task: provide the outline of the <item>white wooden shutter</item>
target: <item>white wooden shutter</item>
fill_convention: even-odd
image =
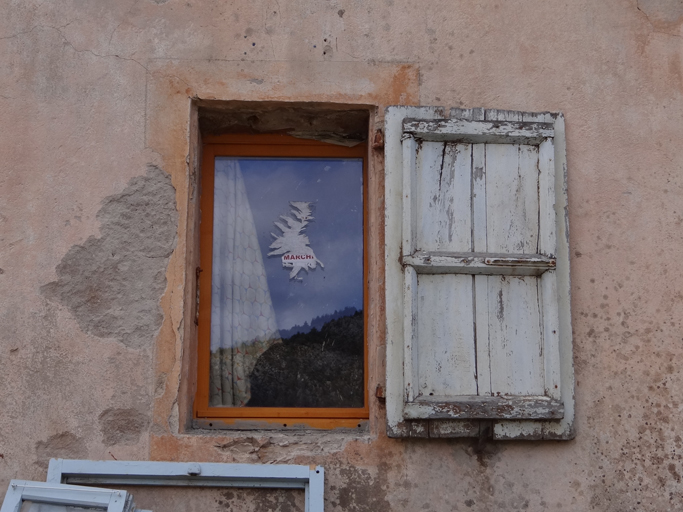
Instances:
[[[448,117],[437,107],[389,107],[386,113],[385,148],[386,184],[387,396],[388,431],[391,436],[443,437],[480,435],[488,426],[496,438],[570,438],[573,434],[573,372],[572,368],[563,117],[559,115],[476,109],[453,109]]]

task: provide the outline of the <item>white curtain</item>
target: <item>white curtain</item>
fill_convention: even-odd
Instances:
[[[210,406],[244,406],[250,398],[250,386],[249,377],[259,356],[274,343],[281,341],[272,304],[254,222],[239,164],[236,159],[217,159],[215,172],[212,274],[210,400]]]

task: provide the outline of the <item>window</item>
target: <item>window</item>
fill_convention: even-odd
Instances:
[[[302,428],[358,427],[368,418],[366,333],[364,221],[367,145],[363,143],[350,147],[280,135],[235,135],[205,137],[202,169],[198,327],[198,376],[195,409],[196,426],[215,428]]]
[[[427,107],[389,107],[386,112],[385,181],[386,207],[387,409],[388,435],[395,437],[447,437],[493,435],[496,439],[565,439],[573,437],[573,382],[565,175],[564,122],[561,115],[474,109],[453,109],[448,119],[443,109]]]

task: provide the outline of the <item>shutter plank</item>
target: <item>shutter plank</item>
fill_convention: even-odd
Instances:
[[[418,376],[419,388],[415,396],[446,396],[477,395],[476,372],[476,360],[474,342],[474,321],[472,285],[472,277],[468,275],[441,275],[419,274],[418,279],[417,337],[419,341],[418,354]]]
[[[531,254],[536,253],[538,230],[538,195],[537,148],[533,146],[521,146],[510,144],[487,144],[485,152],[486,164],[486,201],[487,223],[487,251],[497,253],[514,253]]]
[[[404,417],[410,419],[426,418],[431,419],[525,419],[529,418],[544,419],[561,419],[565,413],[561,401],[541,395],[535,396],[529,395],[520,397],[512,396],[494,396],[490,397],[468,396],[462,396],[454,399],[450,397],[422,397],[415,402],[404,404]]]
[[[471,145],[436,142],[423,142],[418,146],[417,159],[418,178],[417,185],[417,249],[427,251],[470,251],[472,234],[471,213],[471,192],[470,188],[471,171]]]
[[[407,266],[404,272],[404,290],[403,294],[404,310],[405,314],[404,319],[404,361],[403,365],[405,385],[405,396],[406,400],[413,401],[417,393],[416,371],[417,367],[418,348],[417,344],[418,338],[418,277],[414,268]]]
[[[385,177],[384,191],[385,213],[385,270],[386,326],[386,407],[387,433],[389,437],[428,437],[427,421],[419,421],[407,422],[403,420],[403,403],[405,398],[404,375],[404,349],[408,338],[404,338],[404,321],[406,313],[403,295],[405,272],[399,261],[402,255],[403,239],[402,233],[403,223],[402,211],[404,174],[403,169],[402,130],[403,119],[407,117],[430,119],[444,117],[444,109],[437,107],[423,107],[393,106],[387,108],[385,114],[385,145],[384,149]]]
[[[499,121],[470,121],[459,119],[434,120],[406,119],[403,125],[404,132],[418,139],[432,141],[444,141],[470,143],[530,144],[537,145],[541,143],[545,138],[552,137],[552,124],[546,123],[531,123]]]
[[[477,374],[478,396],[491,396],[489,328],[488,321],[488,275],[474,275],[475,342],[477,358]],[[472,184],[473,252],[487,252],[487,221],[486,198],[486,185],[485,144],[472,144]]]
[[[543,395],[544,389],[543,361],[541,328],[537,286],[538,278],[528,276],[524,277],[492,276],[488,278],[489,324],[489,335],[491,367],[491,390],[494,395],[498,393],[516,395]]]
[[[405,136],[402,140],[403,170],[403,198],[402,202],[403,228],[403,255],[408,255],[413,253],[416,249],[416,222],[417,218],[416,211],[416,191],[417,171],[416,173],[417,158],[416,151],[417,145],[415,139],[409,136]]]
[[[552,140],[546,140],[540,146],[538,152],[539,186],[539,226],[538,247],[537,252],[541,254],[554,257],[556,253],[556,231],[555,194],[555,176],[554,153],[554,145]]]
[[[485,144],[474,144],[472,147],[472,201],[473,243],[472,252],[487,252],[487,222],[486,179]]]
[[[555,164],[555,209],[557,217],[556,224],[557,262],[556,278],[559,324],[559,347],[560,361],[561,395],[565,410],[565,414],[562,420],[555,422],[545,422],[543,426],[543,439],[571,439],[575,437],[574,422],[574,377],[571,314],[571,297],[569,255],[569,228],[568,221],[566,145],[564,117],[560,114],[555,116],[554,160]]]
[[[494,438],[499,439],[525,439],[530,440],[542,438],[542,423],[535,421],[508,421],[496,423],[494,427]],[[544,196],[543,191],[545,186],[542,165],[540,159],[541,149],[539,148],[539,227],[538,252],[542,251],[540,247],[546,247],[550,234],[548,229],[543,232],[544,228],[543,223],[545,217],[542,212],[544,207],[543,201],[548,199]],[[505,120],[520,120],[518,115],[521,115],[521,120],[527,122],[534,122],[549,123],[553,121],[551,117],[544,113],[538,114],[516,113],[503,114]],[[543,307],[543,300],[541,300],[538,306]],[[541,143],[541,147],[548,142],[547,140]],[[542,254],[555,254],[554,252],[550,253],[543,252]],[[554,215],[551,221],[554,227]],[[545,169],[550,170],[554,174],[554,169]],[[542,312],[540,317],[544,318]],[[547,358],[547,351],[544,352]]]
[[[491,380],[490,338],[489,333],[489,319],[488,284],[489,276],[481,275],[474,276],[475,300],[475,328],[476,336],[475,340],[477,359],[477,373],[478,395],[483,396],[488,396],[492,395]]]
[[[559,343],[559,317],[557,293],[557,280],[555,271],[550,271],[541,276],[540,281],[540,288],[543,325],[542,332],[543,338],[544,360],[546,395],[558,399],[561,397],[561,383],[560,366]]]

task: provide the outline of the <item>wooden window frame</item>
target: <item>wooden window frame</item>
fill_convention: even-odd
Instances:
[[[193,409],[194,423],[197,428],[227,428],[250,429],[271,428],[288,430],[306,428],[323,429],[346,428],[360,428],[369,420],[368,371],[368,193],[368,146],[365,142],[352,147],[341,146],[315,140],[297,138],[282,134],[230,134],[217,136],[204,136],[203,141],[202,167],[201,174],[200,269],[198,283],[197,386]],[[212,267],[214,186],[215,159],[222,156],[229,157],[341,158],[361,158],[363,162],[363,270],[364,364],[364,406],[360,408],[300,408],[278,407],[209,407],[210,332]]]

